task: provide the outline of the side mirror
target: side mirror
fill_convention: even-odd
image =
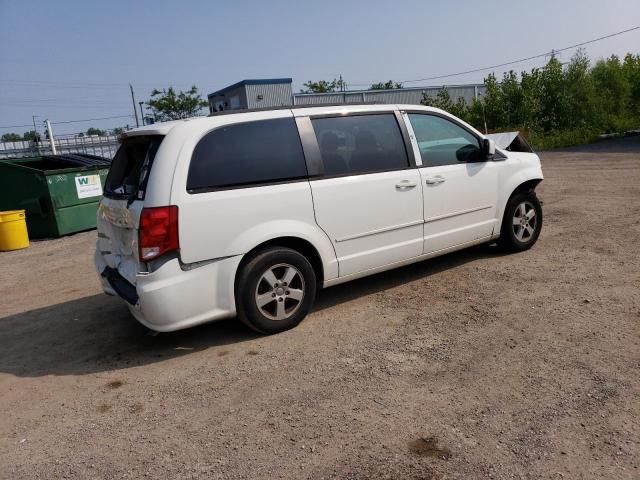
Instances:
[[[485,157],[490,158],[494,156],[496,147],[495,144],[494,140],[485,138],[484,140],[483,138],[483,153]]]

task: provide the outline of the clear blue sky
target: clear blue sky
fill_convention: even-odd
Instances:
[[[138,100],[147,100],[151,89],[172,85],[184,89],[195,83],[204,94],[245,78],[292,77],[295,90],[308,80],[330,79],[342,74],[349,87],[389,79],[400,81],[461,71],[530,56],[640,25],[640,0],[537,1],[533,2],[452,0],[447,2],[421,0],[367,1],[186,1],[34,1],[0,0],[0,126],[31,124],[33,114],[55,122],[132,114],[128,83],[132,82]],[[586,51],[593,60],[611,54],[640,53],[640,30],[586,46]],[[55,126],[55,134],[82,131],[91,126],[109,128],[134,122],[125,118]],[[481,82],[486,72],[410,85]],[[517,71],[544,64],[543,58],[513,66]],[[29,127],[0,130],[22,133]],[[568,60],[573,52],[564,52],[561,60]]]

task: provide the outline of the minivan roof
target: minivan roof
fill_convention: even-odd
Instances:
[[[290,110],[296,117],[300,116],[334,114],[343,114],[356,112],[387,111],[393,111],[398,109],[431,111],[436,112],[443,112],[436,108],[412,104],[355,103],[341,103],[339,104],[301,105],[294,105],[278,107],[238,110],[231,110],[213,113],[207,116],[193,117],[186,119],[157,123],[136,128],[123,133],[124,137],[147,135],[167,135],[174,127],[187,122],[206,122],[209,118],[231,115],[248,116],[253,113],[275,111]]]

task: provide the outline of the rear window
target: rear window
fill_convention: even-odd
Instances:
[[[194,149],[188,173],[187,189],[191,194],[218,189],[257,185],[307,178],[306,165],[298,132],[293,118],[283,118],[228,125],[212,131],[203,137]]]
[[[137,136],[124,139],[114,158],[105,183],[105,196],[143,199],[150,170],[157,151],[164,137],[160,135],[151,135],[149,136]]]

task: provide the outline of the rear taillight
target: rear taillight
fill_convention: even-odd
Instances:
[[[139,253],[141,261],[147,261],[152,260],[168,252],[174,251],[179,248],[178,229],[178,206],[166,206],[162,207],[143,208],[140,219],[139,236]]]

